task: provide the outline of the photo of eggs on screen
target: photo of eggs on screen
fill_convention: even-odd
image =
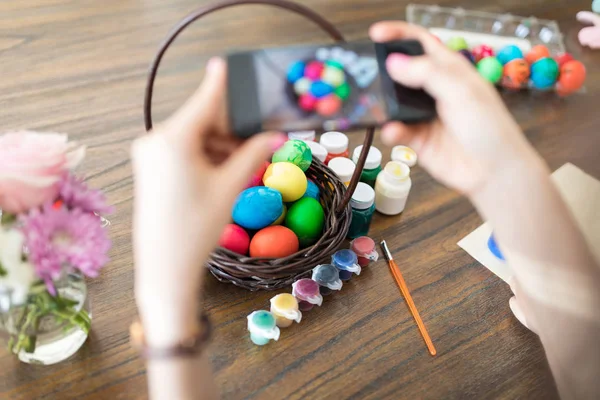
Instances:
[[[254,67],[256,72],[261,114],[264,130],[295,131],[314,128],[320,126],[324,130],[343,130],[353,126],[366,126],[383,124],[387,119],[387,112],[373,43],[352,43],[352,50],[341,45],[310,47],[301,47],[265,50],[254,53]]]

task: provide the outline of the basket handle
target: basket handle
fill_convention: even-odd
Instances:
[[[239,5],[269,5],[288,10],[301,15],[315,23],[332,37],[336,42],[346,42],[335,26],[315,12],[305,6],[286,0],[224,0],[211,5],[204,6],[192,12],[182,19],[168,34],[166,38],[161,44],[151,63],[146,85],[144,103],[144,119],[146,131],[150,131],[153,127],[152,118],[152,101],[154,84],[160,63],[167,50],[181,32],[198,19],[219,10]],[[358,183],[371,145],[373,140],[374,128],[368,128],[362,151],[353,176],[336,213],[343,211],[348,205],[352,195]]]

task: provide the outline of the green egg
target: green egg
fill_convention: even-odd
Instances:
[[[326,66],[330,66],[331,67],[336,68],[343,71],[344,69],[343,65],[340,62],[332,60],[327,60],[325,63]]]
[[[349,84],[345,81],[343,84],[337,87],[334,91],[334,93],[344,101],[349,97],[351,90]]]
[[[289,162],[299,167],[304,172],[309,168],[312,162],[312,152],[306,143],[301,140],[288,140],[284,145],[273,154],[272,161],[273,163],[282,162]]]
[[[296,201],[289,209],[285,221],[285,226],[292,230],[298,236],[301,247],[306,247],[316,242],[322,234],[325,220],[325,214],[323,208],[319,202],[313,198],[307,197]]]
[[[487,57],[478,62],[477,68],[481,76],[485,79],[489,81],[494,84],[498,83],[502,77],[503,71],[503,67],[496,57]]]
[[[468,49],[468,45],[466,41],[463,37],[455,37],[457,36],[450,38],[446,44],[448,48],[449,48],[455,51],[459,51],[461,50]]]

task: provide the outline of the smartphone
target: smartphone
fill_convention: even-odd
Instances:
[[[392,53],[401,53],[409,55],[423,55],[423,49],[419,41],[407,40],[383,43],[365,41],[326,45],[284,47],[232,53],[227,56],[228,66],[228,112],[234,132],[241,137],[248,137],[257,133],[270,130],[286,132],[309,130],[326,131],[379,126],[389,121],[395,120],[410,124],[431,121],[436,115],[434,100],[426,92],[409,88],[395,83],[388,74],[385,65],[386,57]]]

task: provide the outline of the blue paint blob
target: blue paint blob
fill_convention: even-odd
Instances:
[[[523,52],[518,46],[514,45],[508,45],[501,49],[497,52],[496,57],[501,63],[503,65],[505,65],[511,61],[515,59],[520,59],[524,58]]]
[[[333,93],[333,87],[330,85],[320,80],[313,82],[310,88],[310,93],[315,97],[319,99],[324,97],[332,93]]]
[[[488,247],[494,256],[503,261],[505,260],[505,259],[498,246],[493,235],[492,233],[488,241]]]
[[[233,221],[237,224],[247,229],[254,230],[258,230],[270,225],[277,220],[283,211],[283,203],[281,194],[275,189],[262,186],[257,186],[245,190],[239,194],[233,206],[232,215]]]
[[[358,264],[358,258],[356,254],[351,250],[347,249],[343,249],[338,251],[333,254],[332,259],[332,265],[339,269],[339,273],[340,279],[344,281],[348,280],[352,277],[352,273],[360,274],[361,270],[360,266]]]
[[[313,198],[318,201],[320,196],[320,192],[319,188],[313,181],[309,180],[307,182],[307,189],[303,197],[309,197]]]
[[[288,69],[287,78],[291,83],[295,83],[298,80],[304,76],[305,66],[306,66],[304,62],[300,61],[293,63]]]

